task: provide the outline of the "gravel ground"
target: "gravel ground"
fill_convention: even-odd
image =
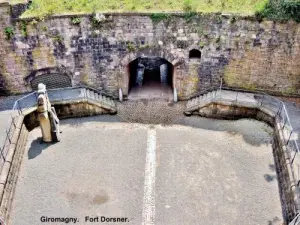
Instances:
[[[142,224],[145,220],[152,219],[152,224],[167,225],[241,225],[251,225],[255,224],[268,225],[279,225],[282,221],[281,209],[270,141],[272,132],[271,128],[260,122],[250,120],[222,121],[195,117],[183,118],[177,125],[149,125],[122,123],[118,116],[100,116],[96,117],[62,120],[62,141],[54,145],[40,144],[40,130],[36,129],[30,132],[27,147],[21,168],[11,215],[10,225],[34,225],[45,224],[40,221],[41,216],[56,217],[75,217],[79,219],[78,224],[89,224],[84,221],[86,216],[127,217],[127,224]],[[154,190],[145,189],[145,185],[150,178],[146,168],[154,164]],[[145,207],[149,202],[145,201],[145,195],[151,196],[153,218],[146,218]],[[149,145],[155,143],[150,149],[155,156],[149,165]],[[104,223],[100,224],[120,224],[122,223]],[[65,223],[47,223],[56,225]],[[152,135],[149,141],[149,130]]]

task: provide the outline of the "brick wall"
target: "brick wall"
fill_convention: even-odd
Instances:
[[[210,86],[219,84],[221,78],[224,78],[225,84],[229,86],[238,87],[252,90],[261,89],[279,94],[300,94],[300,25],[294,22],[279,23],[271,21],[257,21],[253,18],[237,17],[216,14],[189,16],[182,14],[171,15],[162,21],[153,20],[152,14],[107,14],[101,22],[95,22],[93,15],[69,16],[57,16],[42,20],[34,19],[24,20],[14,19],[10,13],[10,6],[3,3],[0,7],[1,14],[0,19],[0,59],[0,73],[5,81],[5,87],[13,92],[22,92],[32,90],[27,78],[31,74],[41,74],[36,72],[49,68],[62,69],[71,75],[72,85],[84,84],[107,91],[117,96],[120,87],[126,95],[128,91],[128,64],[139,56],[158,56],[167,60],[174,65],[173,81],[181,99],[186,98],[194,93]],[[197,49],[201,51],[202,55],[198,62],[189,59],[189,53],[190,49]],[[3,30],[8,26],[14,28],[14,36],[11,40],[6,40]],[[74,18],[80,18],[80,24],[74,24]]]

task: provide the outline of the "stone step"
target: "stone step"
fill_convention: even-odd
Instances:
[[[95,92],[93,91],[91,91],[91,98],[94,99],[95,99]]]
[[[91,94],[90,90],[87,89],[86,91],[87,93],[87,97],[90,98],[91,98]]]

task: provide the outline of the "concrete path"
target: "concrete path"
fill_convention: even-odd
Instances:
[[[280,225],[282,221],[281,210],[271,145],[271,128],[260,122],[250,120],[228,121],[211,120],[197,117],[183,118],[178,125],[167,126],[121,123],[118,116],[101,116],[76,119],[69,119],[62,122],[62,141],[56,144],[40,144],[41,131],[37,128],[30,133],[25,156],[22,163],[11,215],[10,225],[40,225],[45,217],[76,218],[76,224],[99,224],[85,222],[86,218],[109,217],[121,217],[127,220],[125,224],[142,225],[241,225],[266,224]],[[103,222],[101,224],[124,224]],[[47,224],[66,224],[50,222]]]

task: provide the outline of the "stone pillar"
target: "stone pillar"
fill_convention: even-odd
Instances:
[[[200,62],[194,61],[190,61],[190,62],[179,70],[179,72],[177,69],[177,73],[180,73],[180,88],[178,88],[178,93],[179,97],[181,100],[186,99],[200,91],[199,90],[199,74]]]
[[[45,85],[41,84],[39,84],[38,87],[38,109],[37,107],[38,115],[38,119],[42,133],[42,138],[44,142],[52,142],[51,129],[51,125],[49,116],[48,112],[51,108],[51,105],[48,99],[47,92],[46,94],[46,89]]]
[[[38,120],[41,128],[42,134],[42,140],[45,142],[56,142],[60,141],[59,134],[60,134],[59,125],[59,120],[56,115],[55,109],[52,107],[47,94],[46,90],[46,86],[43,84],[39,84],[38,87],[38,105],[37,109],[38,115]]]
[[[144,65],[139,63],[138,66],[136,73],[137,71],[137,76],[136,83],[140,88],[143,84],[144,74],[145,66]]]
[[[168,83],[168,71],[169,73],[168,69],[168,65],[166,64],[162,64],[160,67],[160,73],[161,83],[166,84]]]

